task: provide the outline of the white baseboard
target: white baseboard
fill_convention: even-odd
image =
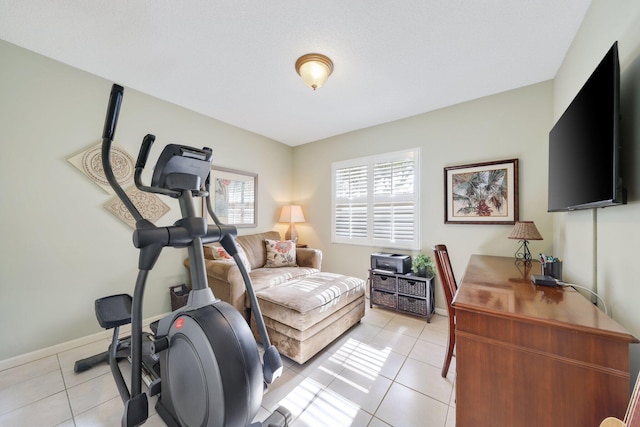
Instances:
[[[105,330],[94,334],[69,341],[58,344],[31,352],[20,355],[0,361],[0,371],[8,369],[28,363],[85,345],[98,341],[110,339],[112,335],[111,330]],[[143,326],[146,327],[153,322],[166,316],[169,313],[166,313],[143,320]],[[130,335],[130,325],[126,325],[120,328],[121,334]]]

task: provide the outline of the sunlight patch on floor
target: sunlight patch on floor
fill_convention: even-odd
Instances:
[[[302,413],[322,388],[320,384],[309,378],[307,378],[298,385],[279,402],[279,406],[283,406],[289,410],[294,416]]]
[[[295,422],[296,426],[320,427],[333,426],[351,426],[356,417],[360,411],[360,407],[343,398],[339,395],[330,391],[323,391],[318,396],[304,412]]]
[[[391,352],[391,348],[387,347],[380,350],[364,344],[357,347],[351,354],[345,364],[346,368],[358,373],[369,380],[374,380],[380,373]]]

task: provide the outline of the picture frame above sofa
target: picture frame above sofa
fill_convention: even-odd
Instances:
[[[257,227],[257,208],[258,174],[213,165],[211,173],[211,187],[210,189],[213,193],[213,210],[218,217],[223,223],[233,225],[239,228],[244,228]],[[203,198],[203,215],[208,221],[211,219],[207,212],[206,206]]]

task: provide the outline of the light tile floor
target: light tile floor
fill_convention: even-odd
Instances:
[[[447,317],[435,315],[429,324],[418,318],[368,306],[361,323],[352,328],[324,351],[302,366],[285,358],[285,371],[264,396],[261,409],[255,419],[264,420],[277,406],[284,405],[295,416],[291,427],[322,426],[394,426],[455,427],[455,356],[447,379],[440,376],[448,333]],[[72,372],[75,360],[103,351],[109,344],[108,339],[96,342],[0,372],[0,426],[119,426],[123,407],[107,364],[79,374]],[[144,426],[164,426],[154,409],[155,399],[150,399],[150,417]],[[123,370],[129,367],[123,362]]]

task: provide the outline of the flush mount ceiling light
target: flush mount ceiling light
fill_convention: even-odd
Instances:
[[[333,70],[333,62],[325,55],[314,53],[302,55],[295,63],[295,68],[297,72],[308,86],[315,90],[323,85],[331,74]]]

